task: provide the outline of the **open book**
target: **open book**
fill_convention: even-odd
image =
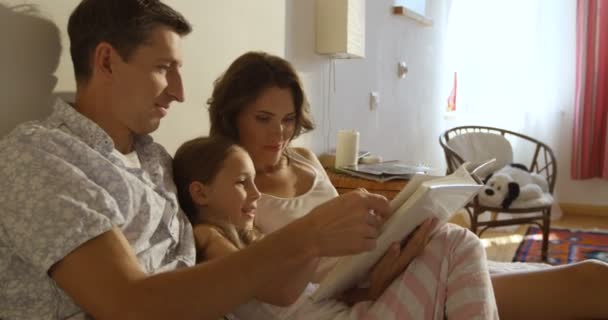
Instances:
[[[333,269],[322,280],[319,287],[311,297],[316,301],[331,298],[361,282],[375,264],[383,255],[392,243],[401,241],[427,218],[437,217],[441,222],[445,222],[455,213],[466,205],[482,188],[482,184],[472,176],[466,168],[466,163],[453,173],[447,176],[438,177],[420,174],[416,174],[390,203],[390,210],[394,213],[382,226],[381,233],[377,240],[376,250],[340,258]]]

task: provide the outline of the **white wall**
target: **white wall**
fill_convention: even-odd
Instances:
[[[507,112],[490,112],[481,116],[461,113],[446,119],[444,113],[452,72],[443,72],[443,55],[450,1],[428,1],[427,13],[434,21],[433,27],[424,27],[407,18],[392,15],[390,10],[393,0],[368,0],[366,8],[366,58],[357,60],[336,60],[335,65],[335,85],[333,79],[330,59],[314,53],[314,1],[287,0],[287,31],[286,58],[293,62],[302,75],[317,125],[317,130],[302,137],[298,143],[308,146],[318,153],[334,148],[337,131],[342,128],[358,129],[361,134],[360,148],[382,155],[386,159],[400,159],[413,162],[426,162],[442,171],[445,167],[445,161],[437,140],[441,132],[456,125],[481,124],[508,127],[536,137],[552,146],[558,159],[558,175],[557,192],[559,202],[608,205],[608,182],[604,180],[571,181],[569,173],[574,95],[574,69],[562,67],[574,57],[573,46],[568,45],[546,57],[545,76],[541,82],[551,82],[552,85],[539,84],[539,88],[553,88],[545,92],[542,103],[555,105],[539,118],[537,110],[515,114]],[[574,1],[562,0],[544,8],[542,19],[549,17],[557,21],[561,31],[550,38],[540,39],[550,45],[574,40]],[[370,91],[379,91],[381,102],[377,111],[369,111],[368,101]],[[406,61],[410,71],[405,79],[399,80],[396,76],[397,61]]]
[[[443,155],[437,140],[443,121],[442,110],[444,99],[439,95],[442,43],[442,29],[448,1],[429,1],[428,15],[436,19],[434,27],[425,27],[406,17],[396,16],[391,13],[392,0],[366,0],[366,55],[365,59],[335,60],[335,92],[330,59],[315,54],[314,1],[287,0],[287,39],[286,56],[302,74],[318,129],[302,140],[318,153],[335,147],[336,131],[345,127],[360,130],[360,148],[382,155],[386,159],[400,159],[413,162],[424,162],[438,168],[443,168]],[[375,111],[369,111],[369,93],[377,90],[380,94],[380,107]],[[397,63],[404,60],[409,65],[409,72],[405,79],[397,79]]]
[[[7,2],[3,0],[0,4],[0,37],[2,44],[0,51],[0,112],[0,136],[5,134],[17,124],[23,121],[42,117],[50,112],[51,94],[55,89],[61,90],[67,86],[71,91],[73,86],[57,80],[57,78],[72,79],[71,69],[61,68],[57,71],[58,65],[64,64],[61,54],[61,47],[67,47],[60,39],[60,31],[58,27],[48,20],[27,14],[18,13],[8,7],[23,2],[15,1]],[[46,11],[43,16],[58,19],[61,12],[52,12]]]
[[[186,95],[186,102],[182,105],[178,105],[170,112],[170,116],[164,120],[158,132],[153,136],[172,153],[176,150],[180,143],[197,135],[208,133],[209,125],[206,101],[211,95],[212,83],[228,66],[231,62],[246,51],[261,50],[283,56],[285,48],[285,0],[244,1],[240,0],[171,0],[165,2],[184,14],[193,24],[194,32],[186,38],[184,47],[185,61],[183,71]]]
[[[187,102],[180,104],[173,104],[168,117],[164,119],[159,130],[153,136],[172,153],[184,140],[208,132],[209,124],[205,101],[210,95],[213,81],[239,55],[249,50],[262,50],[283,56],[285,43],[285,2],[281,0],[247,1],[232,0],[170,0],[165,2],[183,13],[193,25],[195,31],[185,38],[183,75]],[[69,52],[67,25],[69,15],[79,0],[38,0],[32,1],[0,0],[0,39],[4,40],[0,54],[0,98],[0,135],[4,135],[22,121],[39,118],[49,113],[54,93],[74,94],[75,85]],[[29,3],[40,12],[36,15],[17,13],[13,6]],[[63,49],[60,53],[60,44]]]

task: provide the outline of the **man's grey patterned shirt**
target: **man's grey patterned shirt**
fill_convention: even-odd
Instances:
[[[136,138],[135,147],[142,168],[129,168],[113,153],[114,147],[112,140],[101,128],[59,99],[51,116],[43,121],[27,123],[18,127],[0,142],[0,319],[63,319],[79,315],[81,311],[54,282],[48,275],[49,268],[83,243],[117,226],[121,229],[146,272],[155,273],[195,264],[195,248],[191,227],[178,205],[175,187],[172,179],[171,158],[163,147],[153,142],[149,135]]]

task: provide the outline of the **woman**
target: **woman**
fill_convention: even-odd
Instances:
[[[308,109],[304,105],[304,96],[298,79],[292,67],[283,59],[262,53],[251,52],[238,58],[215,85],[214,93],[209,102],[212,126],[211,135],[222,135],[237,141],[251,155],[256,171],[255,184],[265,193],[259,201],[255,224],[266,234],[309,212],[312,208],[338,195],[311,151],[302,148],[292,149],[288,143],[302,132],[313,128]],[[359,316],[371,315],[384,319],[401,318],[406,311],[412,318],[439,319],[448,314],[452,318],[467,318],[490,319],[497,317],[496,309],[485,259],[485,253],[477,238],[467,230],[445,225],[430,242],[418,263],[402,274],[400,269],[395,275],[402,281],[394,281],[385,295],[373,294],[381,297],[374,303],[360,303],[354,309]],[[317,283],[332,265],[331,261],[324,261],[310,280]],[[370,300],[358,298],[358,291],[349,291],[348,301]],[[457,280],[470,275],[475,279],[465,283]],[[419,282],[429,286],[429,290],[417,290]],[[429,306],[425,308],[415,307],[420,305]]]
[[[317,205],[336,196],[336,192],[314,154],[306,149],[289,147],[290,141],[314,127],[310,116],[310,112],[297,76],[290,64],[281,58],[262,53],[251,52],[239,57],[215,83],[213,94],[208,103],[211,123],[211,135],[223,135],[235,140],[251,155],[256,171],[255,182],[262,194],[258,204],[257,226],[267,234],[304,215]],[[603,307],[607,297],[604,290],[608,277],[607,264],[596,262],[586,262],[574,265],[530,272],[495,275],[492,279],[501,319],[518,319],[536,316],[557,318],[588,317],[608,317],[608,308]],[[332,263],[326,261],[315,275],[316,280],[320,279]],[[415,268],[420,265],[414,263],[404,273],[415,274],[421,272]],[[564,283],[574,283],[574,287],[566,287]],[[598,292],[589,290],[598,287]]]

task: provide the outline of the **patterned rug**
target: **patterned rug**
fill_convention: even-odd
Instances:
[[[608,233],[551,228],[549,238],[548,263],[555,265],[566,264],[587,259],[597,259],[608,262]],[[542,232],[538,227],[531,226],[528,229],[514,256],[513,261],[530,262],[541,262]]]

